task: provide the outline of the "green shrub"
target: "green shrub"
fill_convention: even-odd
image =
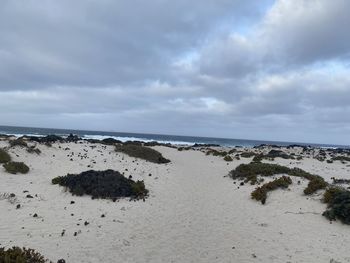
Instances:
[[[323,198],[323,202],[328,204],[332,203],[336,195],[341,194],[341,193],[346,191],[345,189],[338,187],[329,187],[324,193]]]
[[[240,154],[241,157],[246,158],[250,158],[256,155],[254,152],[244,152]]]
[[[322,177],[315,177],[314,179],[310,180],[307,186],[304,190],[304,194],[308,195],[312,194],[321,189],[325,189],[326,188],[328,184],[326,183]]]
[[[64,176],[59,176],[52,179],[52,184],[56,185],[57,184],[61,185],[64,179]]]
[[[237,179],[244,180],[246,183],[251,182],[252,186],[253,185],[258,181],[257,175],[264,176],[271,176],[277,174],[279,174],[288,173],[289,169],[289,168],[275,164],[271,164],[255,162],[251,162],[253,163],[239,165],[236,169],[230,171],[229,176],[233,179]]]
[[[225,161],[229,162],[233,161],[232,157],[230,155],[226,155],[224,158]]]
[[[28,153],[36,153],[38,155],[42,154],[41,153],[40,149],[36,148],[34,147],[36,146],[30,146],[32,147],[28,147],[27,150]]]
[[[9,141],[10,145],[10,147],[20,146],[21,147],[28,147],[27,143],[21,138],[20,138],[13,140]]]
[[[6,163],[10,161],[11,161],[11,157],[4,149],[0,149],[0,163]]]
[[[162,156],[162,154],[155,150],[150,148],[135,144],[124,144],[120,145],[117,145],[115,150],[118,152],[121,152],[126,154],[132,157],[143,159],[154,163],[169,163],[170,161]]]
[[[254,199],[258,201],[261,201],[262,204],[265,204],[267,197],[267,193],[270,191],[272,191],[279,188],[287,188],[292,182],[291,178],[287,176],[283,176],[263,185],[262,186],[255,189],[251,194],[252,199]]]
[[[252,162],[261,162],[263,158],[263,155],[261,154],[256,155],[253,159]]]
[[[4,247],[0,247],[0,263],[44,263],[49,262],[48,260],[44,258],[41,254],[32,249],[16,247],[13,247],[6,250]]]
[[[318,190],[326,188],[328,184],[325,181],[321,176],[311,174],[299,168],[294,168],[289,171],[291,172],[287,173],[291,176],[301,177],[309,180],[308,186],[304,189],[304,194],[308,195],[312,194]]]
[[[264,176],[270,176],[278,174],[287,174],[291,176],[301,177],[309,180],[310,181],[307,187],[304,191],[305,195],[309,195],[320,189],[324,189],[328,185],[321,176],[315,175],[309,173],[299,168],[293,168],[291,169],[287,167],[275,164],[262,163],[258,162],[252,162],[248,164],[242,164],[238,166],[235,170],[230,171],[229,176],[233,179],[239,179],[244,180],[247,182],[251,181],[253,185],[257,180],[257,175]]]
[[[79,174],[69,174],[65,176],[56,177],[52,179],[52,184],[57,184],[61,186],[67,187],[72,194],[75,195],[81,196],[85,194],[90,195],[94,198],[111,199],[115,200],[121,197],[127,197],[140,198],[146,196],[149,191],[146,189],[143,181],[138,181],[136,182],[130,179],[126,178],[118,172],[113,170],[97,171],[90,170]]]
[[[20,173],[25,174],[29,172],[29,167],[25,164],[22,162],[8,162],[4,164],[3,165],[3,166],[8,173],[15,174]]]
[[[133,194],[138,197],[141,197],[147,195],[148,191],[145,187],[145,185],[143,181],[136,181],[131,184]]]
[[[253,163],[239,165],[236,169],[231,171],[229,174],[231,178],[236,179],[244,179],[248,177],[253,175],[270,176],[277,174],[281,174],[286,173],[286,174],[291,170],[287,167],[281,166],[282,165],[263,163],[259,163],[251,162]]]
[[[224,157],[229,153],[226,151],[220,151],[213,149],[209,149],[206,153],[206,155],[220,156]]]

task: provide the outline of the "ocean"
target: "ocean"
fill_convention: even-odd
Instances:
[[[67,136],[70,134],[74,134],[78,135],[84,139],[97,139],[101,140],[107,138],[114,138],[121,141],[140,141],[147,142],[156,141],[162,143],[178,144],[182,145],[205,144],[216,144],[222,146],[235,146],[252,147],[264,144],[283,146],[286,146],[294,144],[308,146],[330,148],[349,148],[349,146],[336,145],[330,144],[322,144],[308,143],[292,142],[272,141],[254,140],[238,139],[220,138],[204,137],[184,136],[151,134],[116,132],[97,131],[79,130],[62,129],[42,128],[26,127],[4,126],[0,126],[0,134],[14,135],[19,137],[24,135],[35,136],[44,136],[52,134],[63,136]]]

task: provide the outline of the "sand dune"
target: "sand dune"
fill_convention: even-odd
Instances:
[[[81,144],[69,143],[56,143],[51,147],[38,145],[41,155],[27,153],[25,149],[17,147],[11,148],[9,152],[15,161],[24,161],[31,169],[27,175],[5,173],[4,169],[0,167],[0,193],[14,193],[17,199],[14,205],[5,200],[0,200],[0,246],[24,246],[34,248],[53,261],[63,258],[68,262],[270,262],[343,262],[350,262],[348,247],[350,240],[350,227],[337,221],[331,223],[321,215],[327,206],[320,202],[322,191],[308,197],[302,194],[307,183],[304,179],[299,186],[295,177],[289,190],[278,190],[270,193],[266,205],[262,205],[250,198],[250,193],[255,187],[247,184],[240,187],[225,175],[240,164],[250,162],[252,158],[243,158],[226,163],[222,158],[208,155],[196,150],[183,151],[161,146],[153,147],[172,161],[168,164],[155,164],[129,157],[123,154],[114,152],[114,147],[85,142]],[[70,173],[79,173],[90,169],[99,170],[112,169],[122,172],[136,180],[144,180],[150,193],[145,202],[122,199],[115,202],[108,200],[91,200],[89,196],[78,197],[51,183],[52,178]],[[290,167],[299,167],[309,172],[319,174],[329,181],[331,177],[349,178],[349,167],[339,162],[330,164],[310,158],[305,158],[299,161],[276,158],[274,162]],[[0,147],[8,146],[7,141],[0,141]],[[86,158],[77,157],[79,153],[86,154]],[[21,208],[16,210],[16,204],[20,204]],[[25,198],[29,193],[34,198]],[[32,217],[36,213],[39,217]]]

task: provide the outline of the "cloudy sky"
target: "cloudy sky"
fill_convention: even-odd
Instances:
[[[42,0],[0,0],[0,125],[9,125],[150,133],[327,143],[350,144],[350,12],[350,0],[230,0],[194,1],[182,0],[173,1],[161,0]]]

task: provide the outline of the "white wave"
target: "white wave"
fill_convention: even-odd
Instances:
[[[153,142],[157,141],[157,142],[166,144],[167,143],[178,145],[192,145],[195,143],[193,142],[176,141],[166,140],[156,140],[143,138],[137,137],[122,137],[118,136],[100,135],[84,135],[83,138],[85,139],[89,139],[102,140],[108,138],[112,138],[123,142],[130,141],[136,141],[149,142]]]

